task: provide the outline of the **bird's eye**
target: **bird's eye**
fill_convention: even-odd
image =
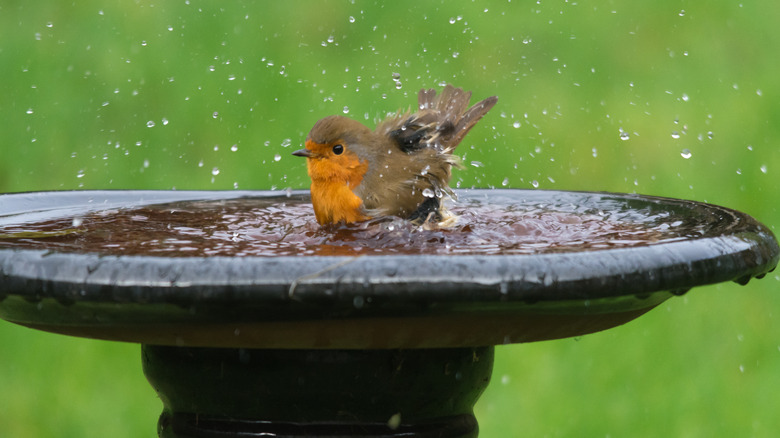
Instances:
[[[337,144],[333,146],[332,150],[334,154],[338,155],[342,154],[344,150],[344,146],[341,144]]]

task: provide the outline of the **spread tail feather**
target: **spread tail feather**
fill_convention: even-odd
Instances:
[[[437,136],[442,136],[441,145],[444,150],[453,151],[470,130],[497,102],[497,96],[489,97],[468,108],[469,103],[472,93],[448,84],[437,96],[435,89],[421,89],[418,94],[419,120],[425,120],[434,116],[436,125],[435,133],[429,137],[433,140],[438,140]]]

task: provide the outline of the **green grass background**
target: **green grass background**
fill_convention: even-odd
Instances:
[[[471,164],[453,178],[460,187],[496,187],[633,192],[708,201],[748,212],[777,231],[780,160],[780,32],[780,6],[772,2],[631,1],[328,2],[69,2],[51,1],[0,3],[0,192],[75,189],[278,189],[307,187],[305,164],[289,154],[300,146],[311,125],[322,116],[343,112],[370,125],[389,111],[413,105],[417,89],[450,82],[474,91],[475,99],[497,94],[499,103],[457,150]],[[483,437],[770,437],[780,431],[780,299],[777,273],[743,287],[732,284],[701,287],[620,328],[580,338],[498,348],[493,382],[477,406]],[[0,432],[8,437],[152,437],[161,404],[141,373],[138,345],[93,341],[41,333],[0,321]]]

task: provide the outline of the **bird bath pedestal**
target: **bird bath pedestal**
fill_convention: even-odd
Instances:
[[[312,214],[305,193],[254,192],[98,191],[26,193],[0,196],[0,316],[8,321],[45,331],[92,338],[142,343],[143,370],[165,405],[157,427],[160,437],[475,437],[478,429],[472,408],[491,378],[494,345],[571,337],[611,328],[636,318],[667,299],[699,285],[761,277],[777,265],[779,249],[774,236],[764,225],[737,211],[701,203],[633,195],[509,190],[459,192],[465,225],[449,231],[397,230],[398,222],[377,222],[361,228],[322,230],[310,223]],[[484,233],[477,221],[499,224]],[[301,211],[302,217],[278,216]]]

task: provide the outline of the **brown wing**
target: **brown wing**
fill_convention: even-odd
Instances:
[[[396,143],[402,151],[410,153],[423,148],[431,147],[443,152],[449,153],[454,150],[468,132],[497,102],[497,96],[490,97],[468,108],[471,93],[448,84],[438,96],[434,89],[421,89],[418,95],[418,112],[411,114],[397,114],[384,121],[378,126],[376,131],[386,135]]]

